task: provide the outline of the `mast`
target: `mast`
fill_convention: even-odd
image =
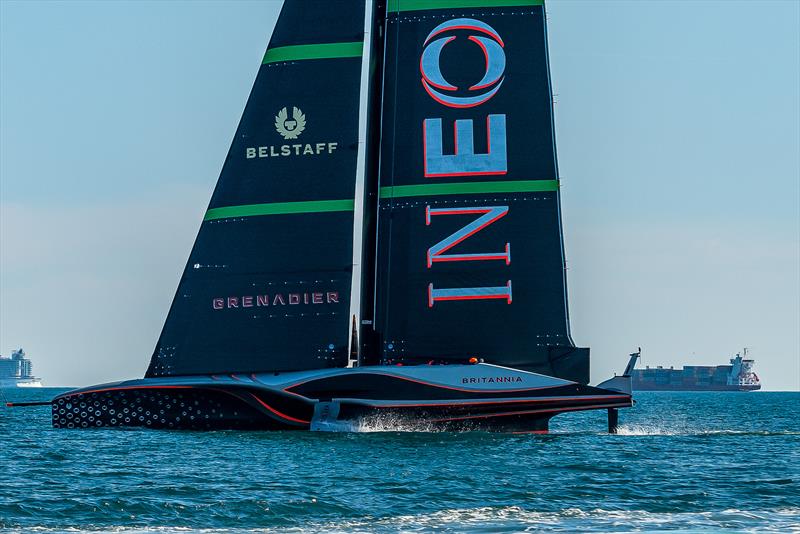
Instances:
[[[353,324],[348,342],[348,358],[347,367],[359,366],[361,350],[358,333],[361,329],[363,282],[363,271],[362,266],[365,259],[364,241],[366,218],[366,204],[369,139],[369,118],[371,75],[371,64],[374,18],[373,0],[367,0],[365,4],[364,17],[364,41],[361,68],[360,94],[358,128],[358,147],[354,205],[353,250],[351,294],[349,315]]]

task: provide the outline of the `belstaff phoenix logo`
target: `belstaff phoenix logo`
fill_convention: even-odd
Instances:
[[[425,40],[420,65],[423,87],[432,98],[439,103],[452,108],[471,108],[482,104],[490,99],[496,94],[503,82],[506,63],[503,40],[491,26],[475,19],[459,18],[442,23],[432,30]],[[456,36],[444,36],[434,40],[435,37],[452,30],[470,30],[484,35],[469,35],[468,40],[477,44],[481,49],[485,58],[485,72],[482,79],[468,88],[466,96],[457,96],[458,87],[449,83],[441,72],[440,59],[442,51],[447,44],[455,40]]]
[[[292,118],[289,120],[287,108],[285,107],[278,112],[275,118],[275,127],[278,133],[285,139],[297,139],[304,130],[306,125],[306,117],[298,107],[293,107],[293,111]]]
[[[244,147],[246,159],[255,159],[300,156],[317,156],[326,154],[331,155],[338,149],[339,142],[325,141],[327,142],[301,143]],[[298,139],[305,130],[307,123],[306,117],[300,108],[293,106],[290,119],[287,107],[282,108],[274,118],[274,128],[281,137],[287,141]]]

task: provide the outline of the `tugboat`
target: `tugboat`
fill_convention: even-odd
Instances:
[[[32,374],[32,364],[31,360],[26,358],[26,354],[21,347],[15,351],[13,351],[10,357],[4,357],[0,354],[0,388],[42,387],[41,380]]]
[[[618,408],[631,407],[630,370],[597,386],[589,386],[589,349],[576,347],[570,333],[545,12],[542,0],[286,0],[144,378],[69,391],[52,400],[52,424],[60,428],[123,426],[206,429],[219,428],[330,430],[340,422],[378,416],[421,423],[430,429],[547,432],[549,419],[562,412],[602,409],[609,411],[609,431],[616,431]]]

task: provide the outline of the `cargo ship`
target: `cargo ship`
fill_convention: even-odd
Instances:
[[[753,370],[754,360],[747,358],[747,348],[743,352],[730,359],[730,365],[710,366],[685,366],[681,369],[667,368],[660,366],[653,368],[648,366],[644,369],[634,369],[632,377],[632,386],[634,391],[755,391],[761,388],[760,379]]]
[[[21,348],[12,352],[11,357],[4,357],[0,354],[0,388],[25,387],[42,387],[41,380],[32,375],[32,364],[31,360],[25,357],[25,352]]]

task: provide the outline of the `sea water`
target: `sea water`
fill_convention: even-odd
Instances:
[[[0,408],[0,531],[70,532],[83,531],[144,532],[381,532],[656,531],[666,529],[689,532],[706,530],[800,532],[800,393],[698,393],[652,392],[636,394],[637,406],[620,412],[621,433],[608,436],[604,412],[563,414],[552,420],[550,435],[517,435],[482,433],[426,433],[417,428],[397,428],[392,421],[373,420],[333,433],[216,431],[212,432],[103,429],[57,430],[50,428],[50,407]],[[9,401],[46,400],[62,390],[3,390]]]

